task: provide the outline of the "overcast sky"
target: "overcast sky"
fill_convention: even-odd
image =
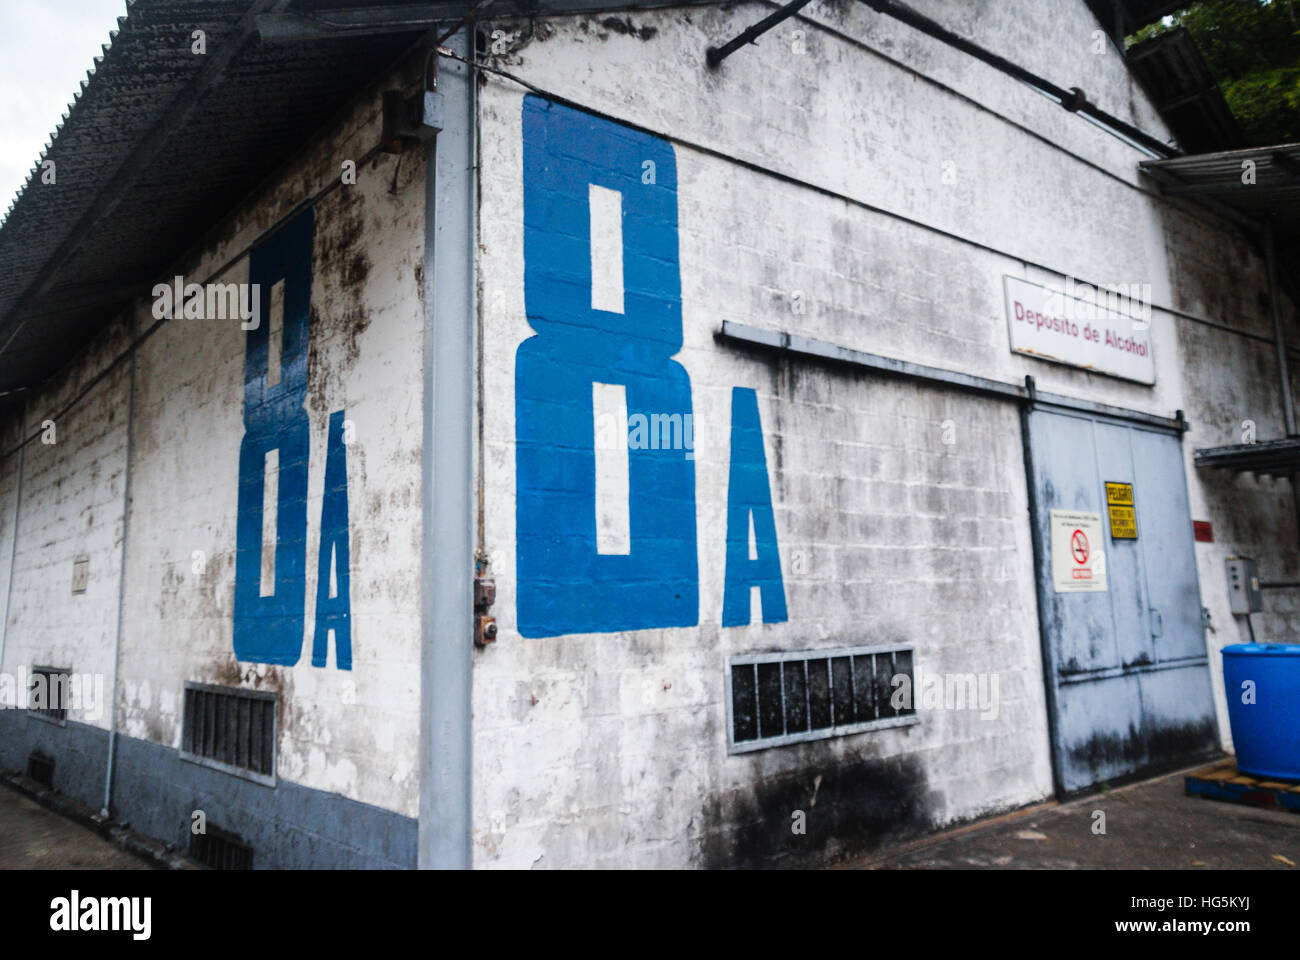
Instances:
[[[35,164],[48,139],[110,33],[126,10],[125,0],[0,0],[0,215],[1,219]]]

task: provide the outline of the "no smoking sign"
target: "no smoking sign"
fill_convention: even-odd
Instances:
[[[1102,542],[1102,516],[1098,513],[1092,513],[1052,510],[1050,515],[1051,549],[1053,581],[1056,592],[1104,592],[1108,589],[1104,553],[1100,548]]]
[[[1081,566],[1086,566],[1089,559],[1089,546],[1087,537],[1082,529],[1075,529],[1071,536],[1071,552],[1075,563]]]

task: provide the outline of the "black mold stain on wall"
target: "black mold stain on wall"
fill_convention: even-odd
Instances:
[[[937,827],[936,806],[919,761],[914,756],[882,759],[828,758],[824,764],[810,765],[742,786],[732,793],[712,797],[702,811],[704,828],[699,859],[705,868],[780,868],[816,865],[912,838]],[[794,833],[795,811],[803,811],[806,834]]]
[[[1208,719],[1197,723],[1170,725],[1145,724],[1142,729],[1130,728],[1127,736],[1097,735],[1070,749],[1068,764],[1071,768],[1099,771],[1118,767],[1132,771],[1121,777],[1123,781],[1134,780],[1217,754],[1220,750],[1217,725],[1213,720]]]
[[[372,265],[367,250],[365,201],[357,189],[346,186],[336,190],[318,204],[315,247],[312,268],[313,287],[308,350],[308,394],[312,410],[327,412],[342,405],[344,374],[356,364],[360,355],[359,339],[370,324],[371,317],[366,295],[366,284]],[[338,339],[342,345],[342,353],[327,353],[328,341]]]

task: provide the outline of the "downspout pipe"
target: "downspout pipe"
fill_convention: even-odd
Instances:
[[[426,146],[423,350],[420,783],[417,863],[420,868],[465,869],[471,867],[471,696],[474,546],[473,453],[475,342],[474,324],[475,134],[475,79],[468,64],[451,60],[439,65],[436,83],[444,107],[441,128]],[[474,56],[472,27],[446,39],[445,47],[468,60]]]
[[[1280,295],[1280,286],[1277,269],[1274,231],[1270,225],[1265,225],[1263,238],[1278,371],[1280,398],[1286,437],[1296,436],[1296,419],[1285,337]],[[1297,536],[1300,540],[1300,475],[1293,473],[1289,476],[1297,525]]]
[[[1280,287],[1277,269],[1274,232],[1270,225],[1264,228],[1264,246],[1277,362],[1282,410],[1286,434],[1289,438],[1296,435],[1296,420],[1285,338],[1280,296]]]
[[[111,817],[111,797],[118,735],[117,712],[121,649],[124,626],[124,614],[129,518],[131,503],[131,460],[136,371],[136,352],[133,348],[130,355],[126,431],[122,528],[118,578],[117,617],[114,646],[113,675],[108,704],[110,724],[101,817]],[[134,343],[136,335],[136,311],[133,305],[129,321],[130,339]]]
[[[6,587],[6,596],[3,624],[0,624],[0,670],[3,669],[5,651],[7,646],[7,637],[8,627],[12,612],[11,608],[16,557],[18,542],[18,530],[22,493],[26,443],[22,442],[26,436],[26,425],[29,406],[28,400],[24,399],[20,416],[16,491],[11,531],[11,551],[9,569]]]

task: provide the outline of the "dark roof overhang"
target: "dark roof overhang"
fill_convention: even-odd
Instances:
[[[450,27],[465,18],[610,12],[683,3],[606,0],[503,0],[394,4],[360,0],[133,0],[9,211],[0,228],[0,403],[52,376],[137,296],[146,295],[198,240],[318,132],[360,91],[432,31]],[[192,31],[205,31],[206,53],[191,53]],[[55,183],[42,183],[42,163],[54,163]]]
[[[1278,478],[1290,477],[1300,471],[1300,436],[1248,444],[1242,444],[1195,450],[1194,455],[1195,465],[1199,468],[1217,468],[1239,473],[1247,472]]]
[[[1281,286],[1299,303],[1297,279],[1300,275],[1300,144],[1285,144],[1275,146],[1251,148],[1140,162],[1140,168],[1156,180],[1162,194],[1189,199],[1234,220],[1251,231],[1268,230],[1272,235]]]
[[[318,129],[368,79],[395,60],[412,42],[411,34],[340,39],[300,46],[260,43],[254,20],[258,14],[288,8],[288,0],[135,0],[79,92],[0,229],[0,393],[35,386],[55,372],[135,296],[145,294],[177,257]],[[205,31],[206,53],[191,51],[193,30]],[[53,161],[54,183],[42,183],[42,165]]]
[[[1188,5],[1188,0],[1087,0],[1088,5],[1117,46],[1122,50],[1125,37],[1175,11]]]
[[[1128,49],[1126,59],[1133,74],[1144,89],[1185,152],[1193,154],[1243,147],[1247,140],[1188,30],[1179,28],[1141,42]]]

